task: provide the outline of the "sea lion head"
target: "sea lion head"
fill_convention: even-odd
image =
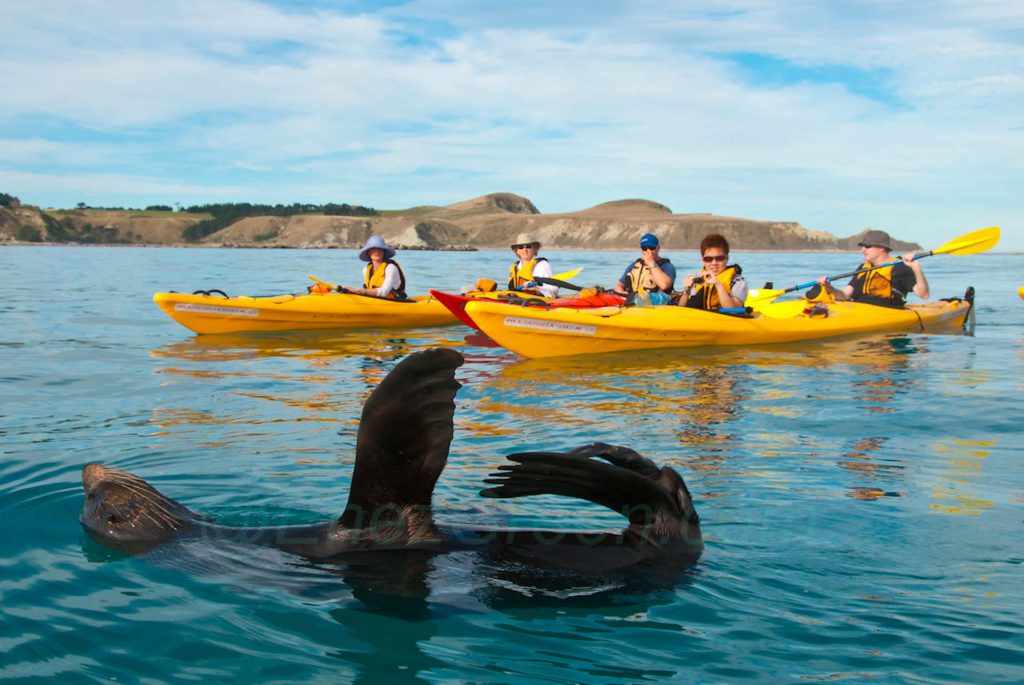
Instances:
[[[108,542],[127,544],[153,544],[163,541],[186,527],[193,518],[192,512],[177,502],[163,495],[141,478],[121,470],[93,463],[84,466],[82,476],[85,499],[80,517],[81,524],[92,534]]]
[[[700,518],[694,506],[690,492],[683,478],[671,467],[666,466],[661,468],[658,480],[667,492],[671,493],[671,497],[678,508],[678,515],[670,517],[668,521],[660,521],[660,532],[671,537],[681,536],[689,540],[701,540]]]

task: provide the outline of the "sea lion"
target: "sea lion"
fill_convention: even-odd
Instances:
[[[549,530],[479,529],[438,524],[430,507],[434,487],[445,466],[453,434],[454,398],[461,385],[454,379],[455,369],[463,363],[463,355],[451,349],[432,349],[408,355],[382,380],[364,405],[356,445],[356,458],[348,501],[343,512],[334,520],[301,526],[246,528],[223,526],[157,491],[141,477],[93,462],[83,468],[84,505],[79,519],[88,532],[103,542],[130,551],[148,548],[173,538],[196,536],[269,545],[315,560],[331,560],[366,551],[419,550],[437,554],[466,548],[503,553],[529,563],[592,571],[619,569],[649,560],[689,563],[699,557],[703,547],[698,517],[683,479],[671,467],[661,467],[628,448],[596,443],[567,452],[522,452],[508,455],[509,462],[488,477],[481,495],[492,498],[553,494],[585,499],[605,506],[627,517],[629,526],[617,532],[564,532]]]

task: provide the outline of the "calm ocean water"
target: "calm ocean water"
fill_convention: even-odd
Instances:
[[[150,301],[153,291],[219,288],[231,294],[269,294],[304,290],[308,275],[354,284],[359,265],[352,251],[0,247],[0,567],[0,679],[85,681],[430,682],[760,682],[881,679],[885,682],[1021,682],[1024,678],[1024,302],[1015,293],[1024,282],[1024,255],[937,256],[924,263],[934,297],[960,295],[969,283],[978,289],[976,336],[898,335],[721,352],[707,349],[530,362],[467,338],[468,328],[198,338],[166,317]],[[189,506],[234,524],[269,525],[328,519],[344,506],[361,404],[377,381],[408,352],[440,344],[464,351],[453,451],[434,498],[441,520],[573,528],[621,525],[617,518],[593,505],[554,498],[494,501],[477,496],[482,477],[511,452],[525,448],[561,450],[596,440],[627,444],[685,476],[702,519],[707,549],[696,567],[659,585],[512,576],[459,553],[434,559],[414,587],[380,591],[355,577],[275,551],[194,541],[130,558],[88,539],[79,526],[81,465],[95,460],[134,471]],[[513,256],[504,251],[399,254],[414,293],[433,285],[452,290],[481,276],[503,277]],[[854,268],[858,254],[736,254],[754,286],[771,279],[779,287]],[[547,252],[557,271],[585,265],[580,284],[612,283],[632,252]],[[667,253],[685,274],[696,253]]]

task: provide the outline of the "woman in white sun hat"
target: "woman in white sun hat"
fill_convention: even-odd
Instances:
[[[375,235],[370,237],[359,253],[360,260],[368,263],[364,270],[364,283],[362,288],[347,288],[339,286],[339,291],[371,296],[395,299],[407,299],[405,275],[398,263],[393,258],[397,252],[379,236]]]
[[[542,244],[529,233],[520,233],[511,247],[517,257],[517,261],[513,263],[510,269],[508,289],[529,292],[551,298],[557,297],[558,290],[557,286],[537,283],[535,277],[551,278],[553,274],[552,268],[547,259],[537,255]]]

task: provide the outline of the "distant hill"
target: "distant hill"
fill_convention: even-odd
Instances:
[[[700,213],[676,214],[660,203],[643,199],[618,200],[573,212],[542,214],[529,199],[510,193],[494,193],[446,206],[420,206],[404,210],[387,210],[373,216],[342,216],[319,214],[302,214],[290,216],[248,216],[194,242],[184,239],[185,231],[210,216],[183,212],[94,210],[88,209],[45,211],[27,205],[0,206],[0,242],[81,243],[297,248],[360,248],[369,236],[377,234],[399,249],[464,249],[508,247],[520,232],[532,232],[546,248],[591,249],[636,249],[641,235],[650,232],[658,235],[665,250],[695,250],[703,236],[711,232],[722,233],[736,250],[854,250],[861,233],[841,239],[825,231],[810,231],[796,222],[756,220]],[[915,243],[896,241],[896,251],[920,249]]]

